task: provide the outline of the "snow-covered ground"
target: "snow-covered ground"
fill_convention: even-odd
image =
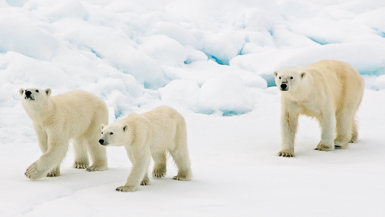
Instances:
[[[102,216],[345,216],[382,216],[385,202],[385,140],[383,136],[385,123],[385,3],[381,0],[276,0],[272,1],[258,0],[146,0],[70,0],[53,2],[49,0],[0,0],[0,216]],[[76,88],[90,91],[106,101],[110,110],[110,123],[122,118],[133,112],[144,112],[164,104],[171,105],[183,114],[187,122],[190,152],[194,177],[189,183],[171,180],[177,171],[170,158],[167,177],[160,179],[152,179],[150,184],[133,193],[116,192],[115,188],[125,183],[131,167],[124,148],[108,148],[109,170],[101,172],[88,172],[71,168],[74,157],[71,147],[62,165],[61,177],[31,181],[24,176],[25,169],[41,156],[30,120],[21,107],[18,90],[27,87],[53,88],[53,96]],[[320,130],[315,120],[301,116],[296,143],[296,158],[282,158],[275,156],[280,148],[280,92],[274,87],[273,70],[309,64],[322,59],[335,59],[348,62],[362,74],[366,83],[365,95],[358,115],[360,136],[358,143],[350,145],[349,149],[323,152],[313,150],[320,139]]]

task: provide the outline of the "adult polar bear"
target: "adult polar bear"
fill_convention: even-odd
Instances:
[[[72,137],[74,143],[75,159],[74,167],[91,171],[99,171],[107,169],[106,149],[98,144],[98,140],[100,133],[100,124],[108,124],[108,110],[106,104],[100,99],[94,95],[85,91],[77,90],[55,96],[51,96],[51,89],[44,89],[28,88],[26,89],[20,89],[21,100],[25,111],[32,120],[37,137],[38,143],[43,155],[26,170],[25,175],[32,180],[35,180],[47,176],[52,177],[60,175],[60,165],[65,156],[68,149],[69,141]],[[87,152],[89,152],[93,163],[89,168],[89,160]]]
[[[363,97],[364,83],[363,78],[348,64],[343,62],[330,60],[319,61],[308,66],[291,69],[287,69],[274,73],[276,85],[282,91],[281,98],[281,123],[282,145],[281,150],[278,155],[284,157],[294,157],[294,143],[298,122],[298,116],[301,114],[317,118],[320,123],[322,133],[321,138],[316,150],[327,151],[334,149],[334,146],[341,148],[346,148],[349,142],[355,142],[358,136],[357,127],[355,120],[355,115]]]
[[[123,146],[126,148],[127,154],[133,165],[132,169],[125,185],[117,188],[116,191],[135,191],[141,185],[147,185],[149,182],[147,172],[151,158],[151,155],[155,163],[153,170],[153,176],[158,178],[163,177],[166,173],[166,152],[169,152],[173,158],[178,168],[178,174],[172,179],[186,181],[191,180],[192,176],[187,144],[187,134],[185,120],[177,111],[170,107],[166,106],[161,106],[149,112],[141,114],[132,113],[124,119],[107,126],[101,124],[102,134],[99,143],[102,145]]]

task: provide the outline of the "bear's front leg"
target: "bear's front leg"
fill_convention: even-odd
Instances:
[[[281,130],[282,142],[281,149],[278,153],[278,156],[285,157],[295,157],[294,150],[294,145],[295,135],[297,130],[299,113],[290,113],[286,111],[281,112]]]
[[[59,140],[57,141],[53,141],[48,143],[49,147],[46,153],[45,153],[35,162],[30,166],[26,169],[25,175],[32,180],[36,180],[42,178],[46,176],[51,172],[50,176],[54,175],[58,175],[61,173],[55,173],[56,172],[55,168],[60,166],[60,164],[64,158],[65,155],[67,150],[68,144],[68,140],[67,143],[63,142],[58,142]],[[55,174],[52,174],[53,171]]]
[[[150,162],[151,157],[150,154],[150,150],[142,149],[141,151],[136,149],[134,151],[130,148],[126,148],[127,150],[128,155],[133,165],[132,169],[129,176],[128,176],[126,184],[117,188],[116,187],[116,191],[128,192],[132,192],[137,190],[141,183],[144,184],[143,182],[144,180],[145,182],[146,176],[148,180],[147,172]]]
[[[39,160],[35,162],[26,169],[25,175],[32,180],[36,180],[42,178],[46,176],[49,177],[56,177],[60,175],[60,166],[58,166],[55,168],[51,170],[52,169],[48,166],[50,165],[45,165],[41,163],[40,158]]]
[[[333,112],[326,112],[324,116],[318,121],[320,121],[321,131],[322,131],[321,136],[321,140],[315,149],[315,150],[324,151],[330,151],[334,149],[334,141],[335,137],[336,121],[335,116]]]
[[[26,177],[27,177],[32,180],[36,180],[41,178],[45,176],[48,173],[45,173],[45,168],[42,168],[40,165],[39,159],[38,161],[36,161],[31,165],[28,167],[25,173]]]

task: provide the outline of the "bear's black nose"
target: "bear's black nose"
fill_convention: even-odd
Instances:
[[[30,96],[32,94],[31,91],[27,90],[26,92],[25,90],[25,94],[26,96]]]
[[[104,139],[99,139],[99,142],[102,146],[104,142]]]
[[[280,86],[282,90],[286,90],[287,86],[287,84],[281,84]]]

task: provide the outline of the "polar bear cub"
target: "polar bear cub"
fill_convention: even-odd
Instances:
[[[178,168],[178,174],[172,179],[177,180],[191,180],[192,175],[188,150],[187,143],[187,134],[185,120],[177,111],[170,107],[166,106],[161,106],[149,112],[141,114],[132,113],[124,119],[109,125],[101,125],[102,133],[99,143],[104,146],[125,146],[127,154],[133,166],[125,185],[117,188],[116,191],[135,191],[141,185],[145,185],[149,184],[149,180],[147,172],[150,163],[151,155],[154,161],[153,176],[158,178],[163,177],[166,173],[166,155],[168,151],[173,158]]]
[[[27,114],[32,120],[38,143],[43,155],[26,170],[25,175],[32,180],[35,180],[47,176],[52,177],[60,175],[60,165],[67,152],[70,139],[73,139],[75,155],[75,160],[74,167],[91,171],[99,171],[107,169],[106,149],[98,144],[98,140],[100,133],[100,124],[108,124],[108,110],[106,105],[101,99],[90,93],[81,90],[77,90],[55,96],[51,96],[51,89],[44,89],[28,88],[19,90],[21,97],[22,105]],[[93,163],[90,167],[89,162],[88,151]]]
[[[358,136],[357,125],[355,119],[355,115],[362,100],[364,88],[364,81],[357,71],[348,64],[343,62],[330,60],[319,61],[308,66],[291,69],[287,69],[274,73],[276,85],[282,91],[281,96],[281,123],[282,145],[281,150],[277,155],[285,157],[294,157],[294,142],[297,129],[299,115],[302,114],[309,116],[314,117],[319,121],[321,129],[321,140],[317,146],[316,150],[327,151],[337,148],[346,148],[349,142],[355,142]]]

